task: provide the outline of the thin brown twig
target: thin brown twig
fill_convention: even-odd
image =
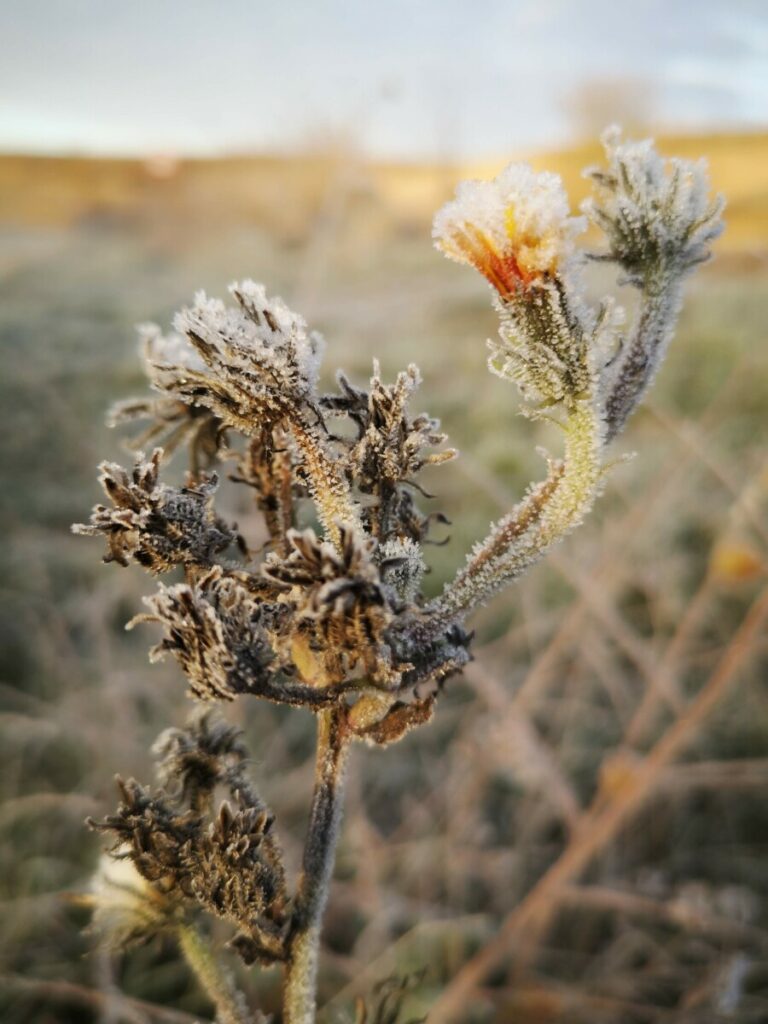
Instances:
[[[23,977],[16,974],[5,974],[0,976],[0,987],[6,987],[6,991],[15,991],[21,994],[28,993],[51,1002],[86,1006],[100,1012],[107,1004],[115,1003],[134,1020],[141,1021],[147,1018],[168,1024],[211,1024],[198,1015],[193,1015],[182,1011],[160,1006],[144,1000],[126,996],[118,992],[106,994],[97,990],[71,982]]]
[[[693,908],[682,899],[670,899],[663,901],[640,895],[634,892],[600,885],[564,886],[561,895],[561,902],[579,907],[660,920],[690,931],[712,933],[723,939],[730,939],[738,941],[749,940],[765,945],[768,941],[768,933],[761,929],[713,913],[703,912],[698,908]]]

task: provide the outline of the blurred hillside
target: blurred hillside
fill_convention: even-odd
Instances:
[[[536,168],[560,172],[575,205],[588,193],[581,169],[601,161],[600,146],[595,142],[567,150],[533,154],[511,154],[503,160],[471,165],[401,164],[373,164],[348,153],[321,152],[295,157],[238,157],[203,160],[179,160],[166,156],[137,160],[12,156],[0,156],[0,224],[61,227],[111,222],[138,225],[159,221],[218,226],[253,223],[298,243],[326,210],[327,198],[342,186],[347,201],[364,218],[371,237],[397,230],[421,230],[460,178],[493,176],[510,158],[529,159]],[[718,250],[722,252],[761,250],[768,245],[768,182],[762,170],[768,165],[768,134],[730,135],[710,136],[670,136],[659,139],[660,151],[691,159],[707,153],[714,188],[728,197],[728,231]]]

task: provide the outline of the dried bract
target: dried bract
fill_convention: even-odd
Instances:
[[[156,448],[148,463],[139,457],[131,474],[115,463],[101,463],[100,483],[114,507],[95,505],[89,523],[73,525],[73,531],[81,535],[105,536],[108,547],[105,562],[115,561],[126,567],[132,559],[154,574],[166,573],[177,565],[202,568],[210,567],[216,556],[238,541],[238,535],[214,512],[214,497],[217,487],[217,476],[179,490],[157,482],[162,451]]]

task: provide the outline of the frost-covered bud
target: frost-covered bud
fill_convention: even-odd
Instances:
[[[573,237],[585,228],[584,218],[570,216],[568,201],[559,176],[551,173],[535,173],[527,164],[511,164],[492,181],[472,180],[459,184],[455,199],[444,206],[435,217],[432,231],[436,246],[452,259],[473,266],[486,277],[503,300],[544,279],[563,276],[574,253]]]
[[[622,340],[615,358],[610,359],[601,370],[598,391],[607,442],[617,435],[651,383],[671,339],[682,302],[682,279],[693,267],[709,258],[709,243],[722,232],[721,212],[724,204],[720,197],[710,200],[706,164],[675,159],[666,161],[656,151],[651,140],[622,143],[618,128],[611,128],[602,136],[608,159],[608,169],[588,171],[595,184],[595,197],[585,203],[583,209],[608,238],[608,253],[594,258],[617,262],[624,272],[626,281],[641,290],[639,311],[632,331]]]
[[[652,140],[622,141],[619,127],[613,126],[603,134],[602,139],[608,160],[607,170],[591,169],[585,173],[595,182],[596,196],[583,204],[583,210],[606,234],[610,248],[607,258],[618,262],[627,273],[629,282],[641,286],[647,282],[649,275],[670,273],[679,275],[709,258],[709,244],[721,233],[723,226],[720,216],[724,204],[721,197],[709,198],[710,189],[706,161],[666,160],[657,153]]]

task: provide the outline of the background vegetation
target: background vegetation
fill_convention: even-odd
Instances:
[[[691,282],[679,333],[655,388],[620,445],[639,457],[615,469],[596,515],[546,562],[479,616],[477,658],[462,680],[451,681],[434,724],[387,752],[356,750],[337,875],[328,915],[322,991],[328,1021],[349,1021],[354,998],[388,975],[426,970],[408,998],[408,1014],[423,1014],[443,991],[442,1008],[458,1007],[458,989],[445,987],[465,964],[492,967],[456,1018],[468,1022],[760,1022],[768,1018],[768,706],[766,668],[768,321],[768,136],[663,139],[663,152],[710,156],[715,186],[728,196],[727,227],[714,262]],[[352,151],[321,151],[296,160],[114,161],[0,159],[0,466],[0,728],[2,736],[0,831],[0,1011],[5,1022],[191,1021],[211,1014],[172,948],[157,943],[120,960],[92,952],[82,929],[89,915],[77,895],[87,889],[100,846],[81,821],[112,807],[114,771],[146,777],[147,749],[161,727],[183,720],[188,704],[177,668],[146,664],[147,631],[123,632],[147,585],[139,571],[101,567],[98,547],[68,535],[98,497],[94,465],[121,452],[102,415],[111,401],[142,389],[131,324],[150,319],[163,323],[199,286],[216,295],[235,277],[252,276],[299,310],[329,339],[328,361],[362,380],[376,355],[388,377],[415,358],[424,373],[423,407],[440,416],[462,458],[434,478],[437,507],[453,520],[448,546],[435,549],[429,586],[436,591],[468,546],[541,469],[535,446],[549,438],[516,415],[513,390],[485,372],[484,338],[496,331],[485,286],[430,250],[429,219],[460,177],[498,168],[372,166]],[[311,777],[312,721],[254,701],[236,705],[257,757],[252,769],[280,821],[289,863],[297,867]],[[598,154],[586,148],[535,160],[563,173],[575,199],[585,190],[575,173]],[[241,489],[231,487],[220,502],[252,537],[260,529]],[[278,1005],[277,975],[254,971],[244,982],[268,1010]]]

